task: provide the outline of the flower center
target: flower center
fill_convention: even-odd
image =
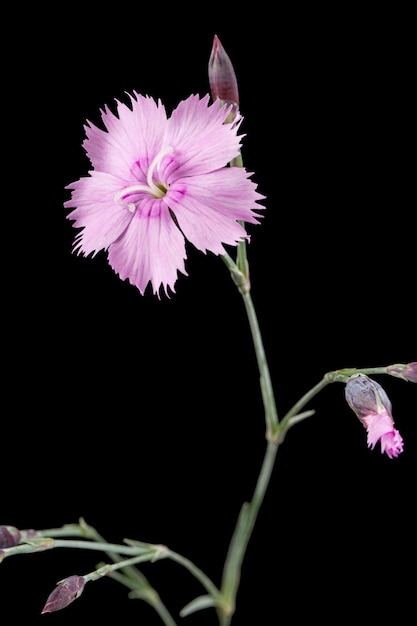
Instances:
[[[164,157],[173,152],[173,148],[169,146],[164,147],[160,151],[150,163],[147,174],[147,180],[146,184],[140,183],[126,187],[115,195],[115,201],[121,205],[127,208],[132,212],[136,211],[136,207],[139,200],[133,200],[128,198],[131,196],[140,193],[148,194],[157,199],[164,197],[169,187],[159,180],[159,167]]]

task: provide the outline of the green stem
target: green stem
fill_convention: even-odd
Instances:
[[[94,534],[90,532],[90,527],[84,526],[83,522],[77,524],[66,524],[59,528],[53,528],[36,531],[36,535],[42,537],[58,537],[81,536],[87,538],[93,538]]]
[[[157,550],[158,546],[154,546],[149,543],[147,547],[127,546],[119,544],[104,543],[92,541],[80,540],[68,540],[58,539],[54,541],[54,548],[71,548],[93,550],[111,553],[115,553],[119,555],[134,556],[138,556],[141,554],[149,553],[153,549],[155,555],[157,555]]]
[[[347,379],[351,376],[358,373],[369,375],[387,374],[388,367],[373,367],[371,368],[348,368],[332,371],[325,374],[325,377],[328,382],[347,382]]]
[[[192,574],[202,585],[212,597],[216,599],[220,598],[220,591],[207,576],[207,575],[188,559],[164,546],[160,546],[151,544],[143,544],[143,546],[126,546],[122,545],[81,540],[68,540],[58,539],[54,541],[53,548],[67,548],[86,549],[103,551],[109,553],[115,553],[118,555],[126,555],[136,557],[145,556],[144,560],[156,560],[164,558],[168,558],[180,564]]]
[[[179,554],[168,549],[166,549],[166,557],[180,564],[192,574],[202,585],[213,598],[216,599],[220,598],[220,591],[207,576],[203,571],[196,567],[194,563],[188,559]]]
[[[229,626],[235,610],[236,597],[240,582],[242,565],[248,544],[270,481],[280,441],[268,441],[267,447],[262,466],[251,502],[243,505],[229,548],[224,567],[222,583],[222,602],[219,614],[220,626]]]
[[[85,520],[81,519],[79,524],[67,524],[60,528],[49,529],[38,532],[38,536],[51,537],[57,537],[80,536],[94,540],[98,544],[106,547],[104,552],[113,562],[118,563],[122,562],[121,572],[114,571],[114,568],[109,571],[107,575],[111,578],[130,589],[134,597],[141,599],[151,605],[162,621],[165,626],[177,626],[176,623],[157,592],[150,584],[146,578],[132,563],[125,560],[120,556],[120,551],[114,552],[107,549],[109,544],[105,540],[94,528],[86,524]],[[85,542],[79,545],[85,548]]]
[[[299,399],[287,413],[282,420],[281,425],[284,433],[291,424],[291,420],[294,416],[298,415],[307,403],[323,389],[331,382],[324,377],[323,379]]]
[[[109,576],[133,591],[133,596],[147,602],[155,611],[159,616],[165,626],[178,626],[155,589],[150,584],[145,576],[135,567],[124,562],[123,567],[121,572],[110,572]],[[105,542],[104,538],[92,527],[87,525],[83,519],[78,527],[79,530],[84,532],[84,534],[98,542]],[[123,559],[119,555],[106,551],[107,556],[114,562],[118,562]]]
[[[163,558],[168,558],[180,564],[194,576],[213,597],[219,598],[219,591],[213,583],[204,573],[188,559],[164,546],[160,546],[151,544],[143,544],[143,546],[126,546],[118,544],[103,543],[99,542],[80,540],[56,539],[53,545],[54,548],[66,548],[87,549],[136,557],[142,554],[153,554],[154,558],[146,560],[157,560]]]
[[[222,258],[229,270],[233,280],[241,293],[244,303],[249,323],[256,356],[260,378],[260,384],[264,407],[267,433],[267,439],[273,439],[277,437],[279,429],[279,423],[272,384],[261,333],[256,313],[250,293],[250,286],[247,274],[243,272],[228,254],[224,254]]]
[[[282,441],[279,436],[280,426],[270,374],[259,325],[254,305],[250,293],[249,274],[245,258],[245,268],[240,264],[236,264],[229,255],[225,255],[223,259],[230,271],[233,279],[242,296],[250,328],[260,376],[260,385],[265,413],[267,446],[262,466],[260,471],[251,502],[243,504],[230,544],[223,571],[221,590],[222,594],[222,601],[218,609],[219,620],[220,626],[229,626],[235,610],[236,598],[240,582],[242,565],[249,541],[270,481],[279,445]]]
[[[94,581],[99,579],[110,574],[110,573],[125,567],[133,566],[139,563],[145,562],[150,560],[150,556],[153,554],[151,550],[150,553],[136,556],[129,559],[123,560],[109,564],[105,564],[99,567],[94,571],[84,576],[85,582]]]
[[[277,434],[279,423],[274,394],[269,370],[257,317],[250,293],[249,291],[242,295],[247,315],[249,322],[260,375],[260,383],[263,400],[267,430],[267,440],[274,438]]]
[[[101,577],[106,576],[113,578],[131,589],[133,593],[131,597],[136,597],[146,601],[151,605],[160,617],[165,626],[176,626],[175,622],[163,603],[161,601],[156,591],[150,589],[138,588],[136,583],[123,574],[116,572],[116,570],[121,569],[130,568],[141,562],[147,561],[147,555],[141,555],[122,561],[116,562],[110,565],[106,564],[94,571],[84,577],[85,582],[94,581]]]
[[[84,520],[80,520],[80,524],[69,524],[59,528],[43,530],[36,533],[38,538],[36,541],[45,543],[46,547],[41,549],[64,548],[71,548],[101,551],[107,554],[116,565],[105,565],[90,576],[92,580],[96,577],[100,577],[105,572],[132,590],[135,596],[143,599],[149,602],[162,618],[166,626],[176,626],[174,621],[160,600],[158,594],[149,584],[144,576],[132,564],[144,561],[153,561],[163,558],[168,558],[183,566],[199,581],[213,599],[219,603],[221,594],[219,590],[205,573],[190,560],[164,546],[132,541],[132,545],[111,544],[107,542],[91,527],[86,524]],[[83,540],[69,539],[61,539],[70,536],[83,536]],[[123,560],[121,555],[132,556],[131,560]],[[124,574],[116,573],[115,569],[121,569]],[[31,546],[30,550],[34,551],[35,547]]]
[[[152,606],[159,616],[165,626],[178,626],[165,606],[160,599],[159,594],[154,589],[150,588],[144,591],[138,588],[134,581],[123,575],[118,572],[110,571],[108,577],[131,589],[132,592],[131,597],[141,599],[147,601]],[[151,590],[152,592],[152,598],[151,595]]]

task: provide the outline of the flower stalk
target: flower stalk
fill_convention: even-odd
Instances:
[[[302,411],[309,402],[330,383],[335,382],[347,383],[354,376],[361,374],[390,374],[405,378],[404,371],[411,381],[415,375],[415,364],[410,364],[406,367],[400,364],[394,367],[383,367],[356,369],[358,368],[343,369],[328,373],[311,389],[297,401],[280,422],[278,416],[274,392],[264,346],[255,308],[250,294],[249,271],[243,272],[241,266],[226,254],[223,259],[229,270],[233,280],[242,296],[249,323],[260,376],[260,384],[265,414],[267,447],[266,452],[252,499],[249,503],[245,502],[241,509],[225,562],[221,587],[222,595],[222,603],[218,611],[220,626],[230,626],[236,606],[236,598],[240,582],[241,570],[247,547],[272,474],[279,446],[289,428],[306,418],[315,414],[314,410]],[[249,267],[245,254],[245,268]]]

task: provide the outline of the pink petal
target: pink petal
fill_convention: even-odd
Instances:
[[[145,169],[160,149],[166,128],[167,118],[165,109],[160,102],[156,103],[152,98],[135,93],[130,97],[131,109],[125,104],[117,101],[117,115],[113,114],[106,105],[102,114],[102,119],[107,131],[102,130],[90,123],[85,128],[87,137],[83,145],[95,170],[108,172],[125,180],[131,179],[131,167],[138,159],[142,159]]]
[[[218,102],[208,106],[209,94],[200,100],[198,96],[191,96],[179,104],[168,121],[165,143],[174,147],[176,158],[171,170],[167,172],[168,178],[174,174],[176,180],[181,177],[195,175],[213,171],[225,166],[238,155],[242,136],[237,134],[239,124],[223,124],[228,113],[229,107],[219,107]]]
[[[167,287],[174,291],[174,286],[180,272],[186,275],[184,261],[186,257],[184,237],[175,224],[164,201],[149,198],[142,201],[140,209],[136,211],[128,227],[121,237],[109,247],[108,262],[118,274],[122,280],[128,279],[130,283],[138,288],[143,296],[149,281],[152,285],[154,293],[157,296],[161,285],[167,293]]]
[[[224,168],[215,172],[180,180],[171,187],[166,196],[166,200],[176,217],[185,237],[199,249],[203,251],[209,250],[215,254],[224,254],[223,244],[235,245],[247,237],[246,230],[237,222],[259,223],[260,216],[253,211],[264,208],[256,204],[259,199],[264,198],[256,190],[256,186],[248,177],[248,173],[242,168]]]
[[[381,452],[384,453],[384,452],[390,457],[388,458],[396,457],[402,452],[404,447],[403,440],[398,430],[394,428],[392,431],[381,436],[380,442],[381,448]]]
[[[67,216],[69,220],[74,220],[74,227],[83,229],[76,238],[74,244],[74,249],[86,255],[91,253],[96,254],[99,250],[108,248],[124,231],[132,219],[132,213],[115,201],[114,197],[122,186],[120,180],[111,175],[100,172],[92,171],[90,177],[84,177],[66,187],[73,190],[71,199],[64,203],[65,208],[77,207]]]
[[[367,416],[366,422],[368,447],[374,448],[378,441],[380,441],[382,453],[386,452],[389,457],[396,456],[403,450],[403,441],[401,436],[394,426],[393,418],[388,411],[380,411],[382,412]]]

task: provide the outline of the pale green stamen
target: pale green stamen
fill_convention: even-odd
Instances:
[[[136,204],[133,202],[127,202],[123,199],[128,196],[137,192],[143,192],[148,193],[155,198],[161,198],[166,194],[167,188],[165,185],[160,182],[154,182],[153,175],[156,169],[160,164],[164,156],[174,151],[171,146],[167,146],[161,150],[151,162],[147,174],[147,184],[142,184],[140,183],[126,187],[115,195],[115,201],[128,209],[133,213],[136,209]]]

